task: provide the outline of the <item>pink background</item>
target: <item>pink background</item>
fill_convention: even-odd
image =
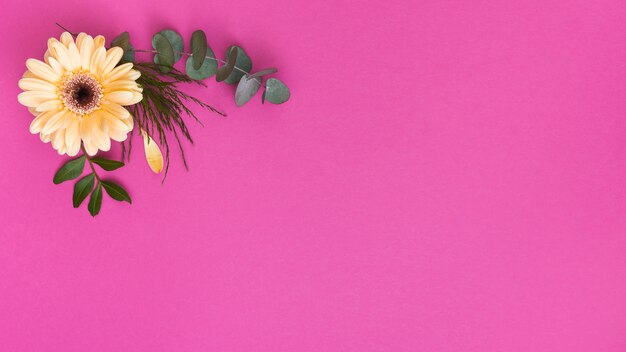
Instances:
[[[102,1],[27,0],[3,2],[0,153],[1,214],[0,259],[0,351],[551,351],[626,351],[626,43],[626,5],[620,1],[459,1],[292,1]],[[76,31],[112,36],[129,29],[136,47],[149,48],[151,34],[166,27],[178,30],[187,41],[192,31],[201,27],[220,56],[229,44],[242,44],[259,68],[278,66],[278,76],[292,88],[293,98],[283,106],[261,106],[259,96],[242,109],[234,106],[232,87],[209,81],[209,88],[189,91],[229,113],[228,119],[202,112],[205,127],[190,123],[197,144],[186,146],[191,169],[186,173],[178,157],[164,186],[148,169],[139,147],[126,168],[111,175],[130,189],[134,205],[104,201],[101,215],[92,220],[84,207],[75,211],[71,205],[72,184],[52,185],[52,175],[65,160],[27,131],[32,117],[17,101],[18,81],[28,57],[42,57],[47,37],[60,35],[55,20]]]

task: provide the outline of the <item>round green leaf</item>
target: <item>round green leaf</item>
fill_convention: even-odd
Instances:
[[[227,59],[225,64],[217,70],[216,77],[216,81],[219,82],[223,81],[228,78],[235,68],[235,64],[238,56],[238,51],[239,51],[236,47],[232,47],[228,52],[226,58]]]
[[[186,60],[186,72],[189,77],[195,80],[201,80],[210,77],[216,73],[217,69],[217,61],[210,59],[206,59],[198,70],[194,69],[193,64],[193,54]]]
[[[163,30],[157,33],[165,36],[172,47],[174,52],[174,63],[178,62],[184,49],[184,44],[181,36],[176,32],[172,30]],[[155,63],[159,63],[156,60]]]
[[[77,182],[74,187],[73,200],[73,207],[77,209],[87,196],[92,190],[94,186],[94,181],[95,175],[93,173],[84,177]]]
[[[265,91],[263,95],[263,99],[268,101],[274,104],[281,104],[287,101],[290,97],[290,92],[288,87],[284,83],[279,80],[274,78],[271,78],[266,81],[266,87]]]
[[[238,48],[236,61],[235,62],[235,66],[249,73],[252,68],[252,61],[242,48],[238,46],[230,46],[226,52],[226,61],[228,61],[229,56],[231,49],[235,47]],[[229,84],[233,84],[238,82],[243,77],[244,73],[238,70],[233,70],[230,74],[224,81]]]
[[[193,59],[193,70],[199,70],[204,62],[207,55],[208,48],[207,41],[205,33],[201,30],[197,30],[193,32],[191,38],[190,43]]]
[[[235,101],[237,106],[242,106],[250,100],[258,91],[261,85],[261,78],[251,78],[246,74],[239,82],[235,94]]]
[[[85,155],[80,157],[69,161],[60,168],[54,176],[53,181],[54,184],[59,184],[65,181],[75,179],[81,175],[84,168],[85,160]]]
[[[174,63],[174,52],[172,46],[168,40],[163,34],[157,33],[152,40],[152,46],[157,52],[154,58],[154,62],[159,65],[160,70],[165,73],[170,72],[172,68]]]

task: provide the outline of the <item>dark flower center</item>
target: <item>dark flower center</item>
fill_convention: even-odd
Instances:
[[[67,108],[73,112],[80,115],[86,115],[98,109],[103,96],[103,90],[101,85],[95,78],[88,74],[84,73],[71,73],[63,79],[60,95],[62,100]]]

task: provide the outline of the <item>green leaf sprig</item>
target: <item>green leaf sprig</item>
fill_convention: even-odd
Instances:
[[[201,30],[196,30],[192,35],[190,41],[191,52],[185,52],[183,40],[179,34],[172,30],[164,30],[155,34],[152,39],[152,46],[154,50],[135,50],[130,42],[126,31],[113,41],[113,45],[121,47],[124,51],[124,57],[133,62],[135,52],[142,52],[155,54],[154,63],[158,65],[161,72],[166,74],[174,69],[173,65],[186,55],[185,73],[193,80],[203,80],[215,75],[217,82],[224,82],[228,84],[238,84],[235,93],[235,101],[237,106],[242,106],[252,99],[263,86],[262,104],[266,101],[275,104],[281,104],[289,100],[291,94],[289,89],[285,83],[275,78],[270,78],[264,83],[263,78],[278,71],[274,68],[265,69],[252,73],[252,61],[245,51],[239,46],[231,46],[227,48],[224,60],[217,58],[213,51],[208,45],[205,33]]]
[[[74,208],[78,208],[87,197],[91,195],[87,208],[90,214],[95,217],[100,211],[102,203],[102,189],[113,199],[117,201],[125,201],[132,204],[132,201],[127,191],[120,185],[110,180],[102,179],[97,173],[94,164],[106,171],[112,171],[120,168],[124,166],[124,162],[97,157],[92,157],[88,156],[83,146],[80,147],[84,154],[79,157],[71,160],[67,162],[58,170],[53,179],[54,184],[59,184],[67,181],[76,179],[82,175],[86,160],[90,167],[91,172],[76,182],[74,186],[74,190],[72,200]]]

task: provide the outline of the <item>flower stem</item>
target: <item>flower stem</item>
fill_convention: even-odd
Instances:
[[[84,156],[85,156],[94,175],[98,182],[99,184],[101,181],[101,180],[97,174],[96,170],[90,157],[87,153],[84,147],[85,146],[81,144],[81,149],[83,152]]]

